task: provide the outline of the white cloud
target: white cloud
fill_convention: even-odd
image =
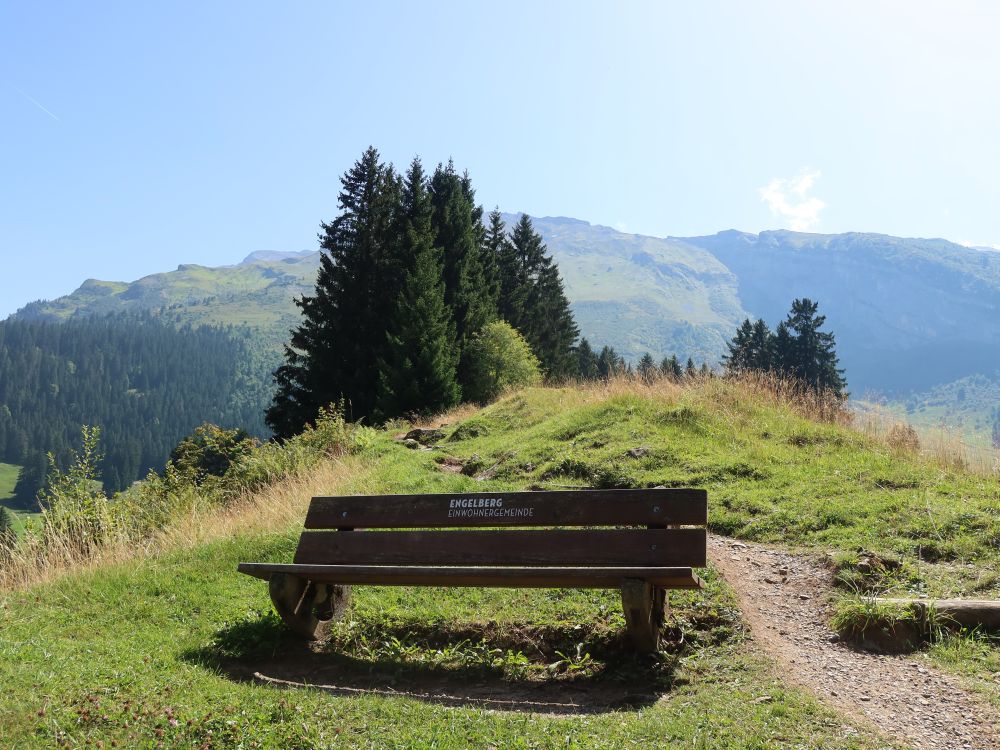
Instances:
[[[809,194],[815,182],[822,174],[818,171],[803,171],[793,178],[774,178],[764,187],[757,189],[762,201],[767,204],[772,214],[782,219],[788,228],[797,231],[808,231],[819,226],[819,215],[826,205],[824,201]]]

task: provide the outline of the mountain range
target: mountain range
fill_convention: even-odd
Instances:
[[[923,392],[968,392],[946,386],[974,376],[985,394],[994,394],[1000,366],[1000,252],[963,246],[940,239],[911,239],[871,233],[815,234],[778,230],[754,234],[730,230],[703,237],[655,237],[632,234],[570,218],[546,217],[533,220],[559,267],[581,331],[596,347],[608,344],[633,361],[647,351],[657,358],[674,354],[718,364],[736,327],[745,317],[763,317],[772,327],[783,318],[793,297],[817,299],[837,345],[853,396],[920,403]],[[14,315],[26,319],[60,319],[79,314],[150,310],[181,322],[210,322],[243,326],[276,356],[299,315],[292,298],[311,291],[318,264],[319,252],[255,252],[237,265],[211,268],[190,264],[129,283],[88,279],[75,292],[55,300],[31,303]],[[988,396],[974,411],[991,408]],[[518,215],[505,215],[510,226]],[[948,414],[938,409],[935,420]]]

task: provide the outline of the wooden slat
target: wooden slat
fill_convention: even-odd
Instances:
[[[499,568],[469,567],[409,567],[334,565],[303,565],[240,563],[239,572],[266,580],[274,573],[284,573],[314,581],[347,585],[399,585],[536,588],[620,588],[626,579],[641,579],[663,588],[699,588],[703,583],[688,567],[540,568],[517,567]]]
[[[667,489],[573,490],[554,492],[499,492],[448,494],[323,497],[313,498],[305,522],[306,529],[361,528],[424,528],[447,527],[653,525],[704,525],[707,520],[707,494],[704,489]]]
[[[313,531],[302,533],[294,562],[304,564],[438,565],[603,566],[678,566],[703,567],[706,563],[706,533],[704,529],[594,530],[547,530],[463,531],[372,531],[350,532]]]

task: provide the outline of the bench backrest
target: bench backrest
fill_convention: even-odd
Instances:
[[[707,493],[700,489],[581,490],[550,492],[504,492],[410,495],[313,497],[294,561],[301,564],[382,565],[551,566],[674,566],[703,567],[706,563]],[[523,527],[616,527],[612,528],[527,528]],[[391,531],[371,531],[367,529],[395,529]]]

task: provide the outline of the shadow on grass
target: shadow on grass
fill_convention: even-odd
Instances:
[[[336,624],[329,642],[309,644],[296,638],[273,613],[268,613],[221,628],[209,645],[183,653],[183,659],[224,674],[230,679],[290,689],[309,688],[339,695],[370,695],[408,698],[440,705],[550,714],[585,714],[638,709],[650,706],[681,683],[675,672],[682,652],[688,648],[679,631],[665,630],[665,650],[655,655],[635,655],[622,632],[602,624],[570,626],[545,626],[482,624],[347,622]]]

